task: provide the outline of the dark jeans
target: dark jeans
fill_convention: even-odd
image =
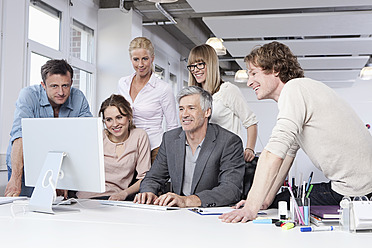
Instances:
[[[339,205],[339,204],[343,197],[343,195],[341,195],[331,189],[331,183],[329,182],[327,183],[323,183],[313,184],[313,188],[309,196],[311,205]],[[286,201],[289,206],[290,197],[290,193],[287,189],[286,191],[279,193],[275,198],[273,202],[269,208],[277,208],[278,206],[278,202],[281,201]],[[369,200],[372,195],[372,193],[371,193],[367,195],[367,196]]]

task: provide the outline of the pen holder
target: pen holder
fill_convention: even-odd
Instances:
[[[339,223],[342,231],[350,232],[351,231],[350,224],[350,211],[352,207],[351,200],[349,197],[344,197],[340,203],[340,205],[341,209],[339,210],[340,214],[340,216]]]
[[[291,219],[297,224],[295,225],[305,226],[310,225],[310,198],[291,198],[290,201],[290,209]]]

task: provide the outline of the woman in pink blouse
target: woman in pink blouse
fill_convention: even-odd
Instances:
[[[170,85],[162,80],[157,78],[153,72],[154,48],[150,40],[144,37],[137,37],[131,41],[129,48],[130,58],[135,72],[131,75],[120,79],[118,85],[118,92],[126,98],[131,104],[133,111],[133,118],[136,126],[145,130],[148,134],[151,146],[151,161],[154,161],[160,145],[164,131],[163,126],[163,122],[164,116],[166,121],[166,129],[169,130],[178,127],[175,97],[172,92]]]
[[[103,132],[104,161],[105,165],[105,179],[106,191],[103,193],[77,192],[78,198],[97,198],[113,200],[124,200],[133,195],[139,191],[140,183],[144,177],[146,172],[150,169],[150,145],[147,133],[143,130],[135,127],[133,123],[133,117],[132,110],[128,101],[122,96],[113,94],[101,104],[99,115],[103,117],[105,128]],[[130,186],[136,172],[137,181]]]

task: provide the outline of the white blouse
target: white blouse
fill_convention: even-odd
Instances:
[[[220,90],[213,95],[213,104],[212,115],[209,122],[217,124],[241,137],[241,125],[246,128],[250,126],[258,123],[256,116],[249,108],[247,103],[243,95],[238,87],[234,85],[229,82],[226,82],[220,85]]]
[[[129,76],[121,78],[118,83],[118,92],[125,97],[127,101],[131,104],[133,111],[133,118],[135,126],[138,128],[144,129],[147,133],[149,137],[151,148],[151,150],[160,146],[162,140],[162,136],[164,132],[163,125],[163,119],[165,116],[167,131],[178,127],[175,97],[169,84],[155,77],[153,72],[148,82],[141,90],[133,102],[130,96],[130,89],[132,80],[135,75],[135,73]]]

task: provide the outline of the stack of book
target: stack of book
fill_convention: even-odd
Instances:
[[[340,216],[339,209],[341,208],[337,205],[328,205],[324,206],[311,206],[310,209],[310,222],[317,226],[322,225],[334,225],[334,224],[339,222]]]

